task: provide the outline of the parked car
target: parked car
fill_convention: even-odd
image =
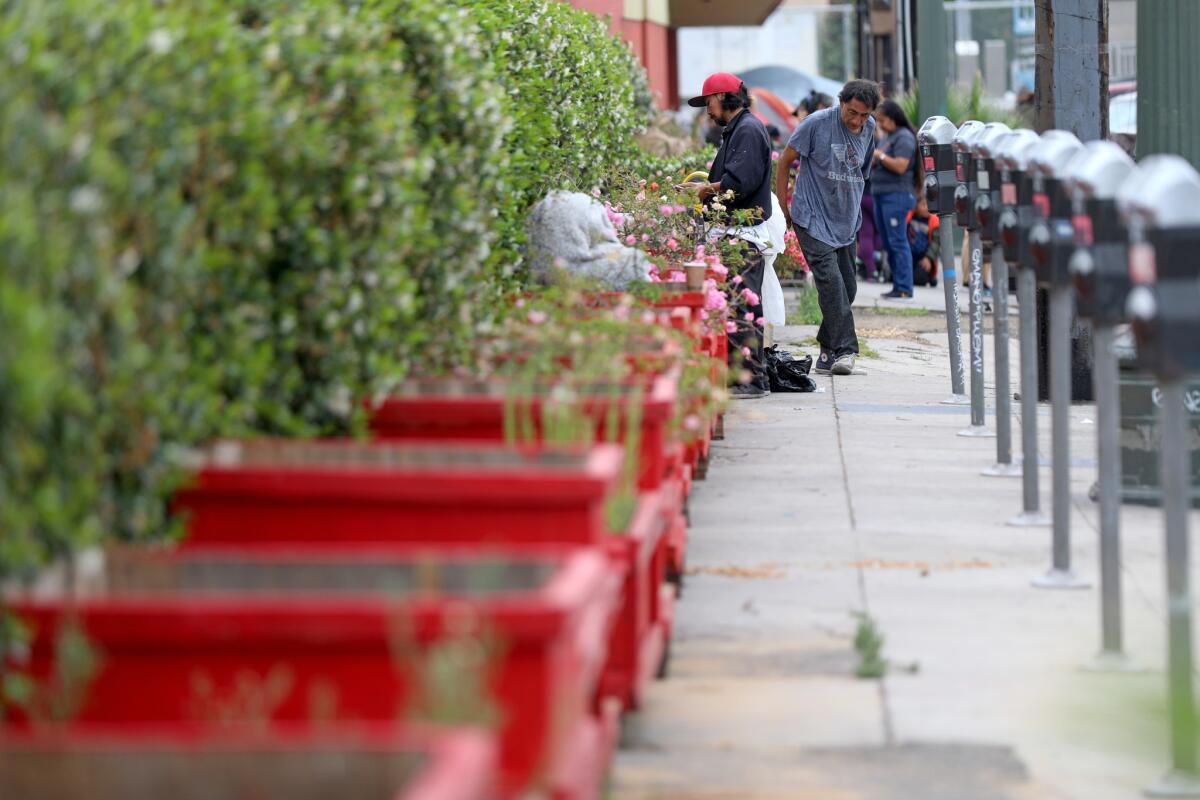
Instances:
[[[1124,81],[1111,84],[1109,106],[1109,139],[1118,144],[1132,156],[1135,150],[1137,134],[1137,85],[1135,81]]]

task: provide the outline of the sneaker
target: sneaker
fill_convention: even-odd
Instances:
[[[844,376],[853,374],[855,363],[855,354],[846,354],[837,358],[832,365],[832,375]]]
[[[732,399],[757,399],[766,397],[770,395],[770,391],[752,383],[750,384],[739,384],[730,388],[729,394]]]
[[[912,299],[911,293],[902,292],[894,289],[881,295],[881,299],[904,300],[908,300]]]
[[[814,365],[813,370],[815,374],[824,375],[831,375],[834,362],[833,355],[826,351],[822,351]]]

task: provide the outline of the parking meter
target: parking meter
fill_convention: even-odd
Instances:
[[[1121,499],[1120,400],[1118,384],[1118,363],[1115,346],[1115,325],[1123,321],[1129,285],[1127,262],[1127,235],[1117,207],[1117,192],[1135,168],[1133,162],[1121,147],[1107,141],[1089,141],[1072,161],[1064,181],[1072,203],[1072,230],[1075,248],[1069,263],[1069,272],[1075,290],[1078,315],[1090,321],[1094,338],[1093,386],[1096,405],[1096,431],[1097,435],[1101,611],[1101,650],[1090,667],[1106,671],[1130,669],[1130,663],[1124,652],[1121,597],[1119,508]]]
[[[1072,227],[1076,249],[1069,262],[1069,272],[1076,291],[1077,311],[1080,317],[1091,321],[1094,326],[1114,326],[1125,321],[1125,308],[1130,285],[1128,266],[1128,232],[1120,216],[1116,194],[1135,169],[1134,163],[1121,147],[1109,141],[1094,141],[1086,144],[1082,152],[1072,164],[1067,180],[1067,187],[1072,200]]]
[[[1001,204],[1001,183],[996,159],[1002,145],[1013,133],[1004,123],[988,123],[973,141],[976,170],[977,193],[974,210],[980,239],[990,252],[994,293],[993,326],[995,369],[996,462],[982,471],[984,475],[994,477],[1014,477],[1022,473],[1012,462],[1011,433],[1011,408],[1008,303],[1008,260],[999,239],[999,211]]]
[[[1072,226],[1073,208],[1066,181],[1074,157],[1083,150],[1083,145],[1074,135],[1064,131],[1051,131],[1043,135],[1041,144],[1033,150],[1030,162],[1033,179],[1033,204],[1038,217],[1032,224],[1029,233],[1029,248],[1038,285],[1049,288],[1070,286],[1069,262],[1075,248],[1074,231]]]
[[[1068,165],[1083,145],[1074,135],[1064,131],[1047,131],[1031,152],[1027,172],[1032,178],[1032,202],[1035,218],[1028,232],[1028,247],[1037,284],[1050,289],[1048,340],[1052,438],[1052,567],[1046,574],[1033,582],[1039,588],[1081,588],[1087,585],[1071,571],[1070,526],[1070,466],[1071,338],[1073,295],[1067,264],[1074,246],[1071,225],[1071,203],[1064,181]],[[1035,303],[1022,308],[1022,315],[1034,313]],[[1057,236],[1059,246],[1053,246]]]
[[[977,176],[974,143],[986,128],[982,123],[973,120],[964,123],[959,129],[953,141],[956,166],[955,210],[957,222],[968,234],[969,267],[964,267],[970,276],[970,299],[969,310],[970,332],[970,350],[969,354],[971,423],[969,427],[959,432],[958,436],[986,438],[994,435],[986,428],[985,419],[983,335],[982,248],[974,206],[977,193]]]
[[[1008,263],[1018,267],[1018,280],[1021,418],[1021,428],[1023,463],[1022,511],[1008,520],[1008,525],[1018,527],[1049,526],[1049,518],[1041,512],[1038,468],[1039,456],[1038,443],[1036,322],[1033,311],[1036,304],[1036,285],[1032,271],[1020,268],[1022,248],[1027,249],[1027,231],[1033,219],[1032,194],[1032,178],[1028,174],[1029,161],[1032,151],[1040,142],[1040,137],[1031,129],[1018,129],[999,141],[995,160],[998,168],[1001,186],[1001,204],[998,234]]]
[[[1033,180],[1028,171],[1033,150],[1042,140],[1033,130],[1019,129],[1000,143],[996,159],[1001,183],[1001,208],[998,232],[1009,262],[1023,268],[1033,260],[1028,251],[1028,232],[1035,218],[1033,203]]]
[[[955,170],[956,186],[954,196],[954,207],[956,215],[956,223],[965,230],[973,230],[977,227],[974,212],[974,206],[977,189],[975,163],[972,148],[973,139],[982,132],[984,126],[981,122],[970,120],[960,126],[952,141],[955,160]]]
[[[959,129],[945,117],[936,116],[928,118],[917,134],[925,171],[924,192],[930,212],[940,217],[941,255],[941,275],[944,291],[952,387],[952,394],[945,402],[949,404],[963,404],[968,403],[965,392],[957,286],[957,272],[953,242],[954,196],[957,185],[953,143]]]
[[[1171,738],[1173,763],[1162,788],[1153,792],[1159,796],[1185,796],[1178,790],[1182,781],[1194,796],[1200,789],[1197,755],[1197,725],[1193,682],[1192,615],[1188,521],[1191,472],[1185,396],[1186,378],[1200,373],[1200,262],[1194,257],[1200,244],[1200,176],[1185,159],[1172,155],[1158,155],[1145,158],[1135,177],[1118,191],[1118,205],[1130,231],[1129,268],[1132,285],[1126,305],[1137,343],[1137,361],[1157,376],[1160,393],[1160,473],[1166,545],[1168,630],[1168,678]]]
[[[975,160],[977,193],[974,206],[976,221],[980,231],[980,237],[984,244],[991,245],[998,240],[998,228],[1001,186],[996,158],[1002,141],[1011,134],[1011,130],[1006,124],[993,122],[987,124],[973,140],[972,147]]]
[[[927,119],[918,132],[918,139],[925,172],[924,193],[930,212],[940,217],[954,212],[954,194],[956,185],[953,141],[958,129],[945,116],[934,116]]]

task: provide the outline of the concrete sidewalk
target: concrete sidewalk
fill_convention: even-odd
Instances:
[[[1098,589],[1065,592],[1032,589],[1029,581],[1050,565],[1050,529],[1013,529],[1003,523],[1020,509],[1020,480],[980,476],[980,469],[994,462],[995,442],[954,436],[970,422],[967,409],[938,405],[950,389],[944,332],[870,341],[881,358],[860,360],[861,375],[816,379],[822,392],[740,402],[728,414],[726,441],[715,443],[708,477],[692,494],[688,581],[679,604],[670,676],[653,687],[644,709],[628,720],[612,781],[614,798],[811,798],[815,800],[971,800],[1014,799],[1129,800],[1168,767],[1165,715],[1165,631],[1161,517],[1157,508],[1123,508],[1126,649],[1148,671],[1131,675],[1095,674],[1079,669],[1099,647]],[[1097,508],[1086,496],[1094,477],[1094,414],[1090,405],[1072,408],[1074,564],[1093,582],[1097,572]],[[891,668],[883,680],[856,679],[855,612],[868,613],[878,625]],[[816,329],[790,326],[776,336],[794,352]],[[1043,457],[1049,454],[1048,407],[1038,419]],[[991,337],[987,340],[989,428],[992,424]],[[1042,469],[1043,509],[1049,511],[1050,473]]]

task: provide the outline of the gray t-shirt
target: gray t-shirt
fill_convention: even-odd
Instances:
[[[871,175],[871,192],[874,196],[889,193],[901,193],[914,194],[914,173],[916,168],[917,144],[915,136],[906,128],[898,128],[884,138],[879,147],[886,155],[909,159],[909,164],[904,173],[898,174],[879,163]]]
[[[840,248],[849,244],[856,238],[860,225],[861,210],[860,205],[866,179],[870,177],[876,120],[869,117],[859,134],[852,133],[842,122],[839,105],[810,114],[796,129],[787,144],[798,153],[800,164],[790,208],[792,220],[814,238],[831,246]]]

